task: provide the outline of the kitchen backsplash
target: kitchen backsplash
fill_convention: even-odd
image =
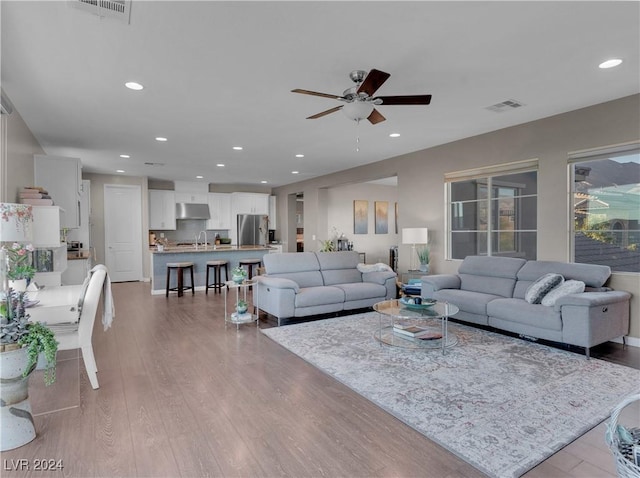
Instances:
[[[191,243],[195,242],[195,238],[201,231],[205,230],[207,235],[207,240],[210,244],[214,242],[216,233],[220,235],[220,237],[229,237],[229,231],[227,230],[206,230],[206,225],[207,220],[189,219],[177,220],[177,230],[157,231],[152,231],[156,233],[156,238],[161,238],[160,234],[163,233],[168,240],[172,242]],[[204,238],[202,236],[200,240],[201,242]]]

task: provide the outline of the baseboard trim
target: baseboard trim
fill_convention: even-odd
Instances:
[[[626,343],[628,346],[639,347],[640,347],[640,338],[627,336],[626,339]],[[618,343],[622,344],[623,342],[621,337],[611,340],[610,342]]]

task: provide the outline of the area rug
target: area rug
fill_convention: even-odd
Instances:
[[[444,356],[439,349],[409,350],[381,345],[373,336],[379,326],[378,314],[368,313],[261,330],[265,335],[344,384],[480,470],[494,477],[513,477],[520,476],[610,416],[611,411],[625,397],[638,389],[640,371],[595,359],[588,360],[582,355],[450,322],[449,331],[457,336],[458,344],[448,349]]]

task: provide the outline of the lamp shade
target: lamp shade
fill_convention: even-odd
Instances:
[[[428,244],[428,228],[402,228],[402,244]]]
[[[374,108],[373,104],[368,102],[358,101],[353,101],[353,102],[345,104],[342,109],[343,113],[351,120],[358,121],[368,118],[371,114]]]
[[[4,203],[0,203],[0,242],[31,242],[33,233],[33,213],[32,206],[27,204]]]

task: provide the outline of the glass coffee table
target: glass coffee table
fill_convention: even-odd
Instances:
[[[379,330],[373,335],[381,344],[412,349],[434,349],[441,348],[443,354],[447,353],[446,348],[456,345],[458,340],[455,334],[448,334],[448,318],[459,311],[458,307],[450,303],[437,301],[430,304],[413,304],[407,303],[405,298],[401,300],[393,299],[374,304],[373,308],[379,315]]]

